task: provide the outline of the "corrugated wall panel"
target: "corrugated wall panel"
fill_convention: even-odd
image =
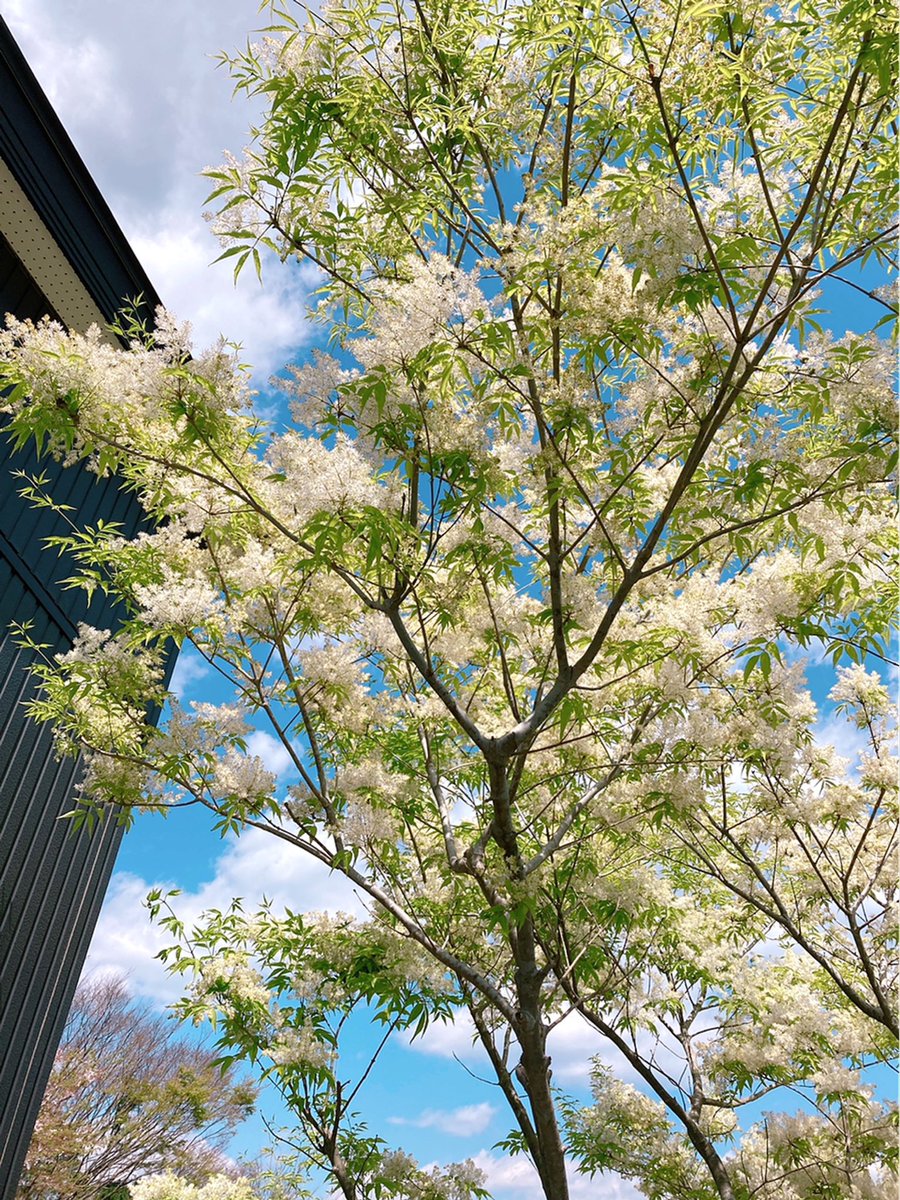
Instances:
[[[100,595],[88,607],[82,592],[59,592],[58,581],[71,570],[71,563],[42,551],[39,542],[54,526],[53,514],[44,510],[23,520],[22,500],[5,498],[3,507],[6,538],[0,542],[0,759],[0,1097],[8,1102],[0,1105],[0,1182],[6,1174],[6,1195],[11,1197],[67,1012],[113,866],[121,832],[110,819],[92,833],[59,818],[72,807],[78,769],[72,762],[55,760],[52,731],[29,720],[23,705],[36,690],[27,668],[35,655],[16,644],[8,626],[13,622],[31,622],[34,641],[48,644],[48,654],[66,653],[77,619],[104,626],[115,625],[116,614]],[[127,516],[126,526],[132,531],[140,518],[136,505],[83,473],[81,479],[67,479],[67,493],[76,501],[89,496],[97,512]],[[0,468],[0,485],[8,477],[9,459]],[[7,525],[9,515],[20,518]],[[50,462],[48,472],[60,469]]]
[[[17,645],[8,631],[9,621],[32,621],[35,640],[49,644],[51,654],[63,652],[72,644],[66,630],[60,629],[6,557],[0,558],[0,739],[0,1059],[0,1097],[14,1098],[16,1103],[0,1107],[0,1177],[6,1173],[11,1196],[61,1030],[108,881],[121,833],[110,820],[94,831],[78,830],[60,816],[71,808],[78,769],[70,760],[58,761],[53,751],[51,729],[35,725],[27,717],[23,706],[36,690],[27,670],[34,654]]]
[[[36,465],[26,456],[15,464],[0,450],[0,727],[0,1200],[11,1200],[57,1042],[95,923],[118,843],[118,830],[109,827],[89,838],[56,817],[72,806],[73,765],[55,762],[47,733],[25,719],[20,701],[29,693],[23,653],[7,639],[8,622],[34,618],[36,634],[57,650],[67,649],[78,620],[113,627],[117,616],[99,596],[88,609],[83,593],[59,590],[70,566],[43,552],[41,539],[55,530],[46,513],[35,515],[22,506],[8,467]],[[11,310],[21,317],[61,316],[79,330],[96,320],[110,321],[128,298],[140,296],[150,317],[160,300],[0,16],[0,284],[0,314]],[[60,472],[51,464],[41,464],[54,478],[57,498],[76,505],[83,519],[123,521],[126,533],[134,530],[140,515],[133,499],[119,495],[113,481],[100,481],[81,471]]]
[[[45,549],[45,537],[66,530],[65,522],[51,511],[31,509],[17,494],[23,483],[12,475],[17,470],[48,475],[50,495],[76,508],[80,522],[119,521],[128,536],[139,527],[142,513],[132,497],[121,494],[114,480],[102,480],[78,467],[64,468],[49,460],[38,461],[30,449],[12,454],[7,440],[0,435],[0,1200],[12,1200],[55,1051],[113,866],[121,831],[110,819],[93,832],[79,831],[60,816],[71,809],[79,770],[74,763],[55,759],[51,730],[31,722],[23,707],[36,688],[27,670],[33,655],[16,644],[9,624],[32,622],[31,636],[53,655],[69,649],[79,620],[101,627],[115,627],[117,611],[98,593],[89,605],[83,591],[61,588],[74,564]],[[50,307],[6,243],[0,239],[0,312],[16,309],[18,316],[37,318]]]

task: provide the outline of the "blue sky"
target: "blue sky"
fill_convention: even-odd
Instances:
[[[199,344],[221,333],[242,343],[262,393],[269,375],[312,346],[314,332],[304,319],[305,301],[315,277],[297,268],[269,271],[263,291],[247,271],[235,290],[228,264],[209,266],[219,251],[201,216],[206,185],[197,175],[204,166],[217,163],[226,148],[240,150],[252,115],[246,103],[231,103],[229,79],[211,57],[220,49],[241,46],[257,17],[253,0],[195,0],[189,5],[141,0],[120,7],[97,0],[12,0],[3,5],[5,17],[165,303],[179,316],[192,321]],[[141,903],[149,888],[162,883],[184,890],[179,909],[189,916],[242,895],[248,908],[262,897],[308,909],[361,907],[346,885],[319,865],[303,862],[291,849],[255,833],[225,843],[211,832],[205,813],[190,808],[167,819],[143,815],[126,837],[91,953],[90,968],[126,971],[134,992],[162,1005],[176,998],[178,989],[153,956],[168,938],[151,927]],[[468,1029],[462,1024],[432,1029],[418,1047],[399,1039],[386,1052],[361,1101],[383,1135],[423,1159],[475,1157],[487,1171],[498,1200],[536,1196],[525,1163],[507,1160],[489,1148],[510,1127],[498,1089],[478,1081],[479,1065]],[[555,1082],[587,1098],[588,1055],[596,1051],[596,1040],[571,1020],[556,1033],[553,1051]],[[213,698],[210,672],[186,656],[177,667],[173,688],[186,699]],[[872,305],[855,291],[834,289],[839,324],[861,329],[871,322]],[[572,1199],[631,1200],[638,1193],[617,1180],[580,1183]],[[266,1136],[258,1121],[247,1123],[234,1150],[253,1152]],[[259,735],[255,748],[275,770],[286,765],[280,752]],[[364,1030],[349,1040],[348,1062],[365,1053]],[[827,692],[831,672],[819,670],[815,681]],[[867,272],[867,286],[878,280]]]

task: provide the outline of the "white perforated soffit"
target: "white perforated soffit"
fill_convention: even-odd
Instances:
[[[75,331],[84,332],[92,325],[97,325],[104,333],[104,340],[117,345],[115,337],[106,331],[106,321],[87,290],[5,163],[0,159],[0,230],[35,282],[66,326]]]

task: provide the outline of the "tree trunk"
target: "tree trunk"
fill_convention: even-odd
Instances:
[[[697,1152],[704,1162],[712,1177],[721,1200],[734,1200],[735,1196],[730,1177],[723,1161],[710,1140],[695,1127],[692,1122],[685,1125],[688,1137]]]
[[[522,1051],[520,1080],[529,1096],[534,1126],[539,1146],[539,1160],[535,1164],[541,1179],[546,1200],[568,1200],[569,1195],[564,1151],[550,1084],[550,1060],[546,1053],[546,1030],[543,1023],[540,996],[541,977],[532,956],[531,966],[520,965],[515,973],[519,1006],[515,1031]],[[530,945],[533,953],[534,943],[531,918],[529,916],[518,930],[518,946]]]
[[[510,923],[509,942],[516,966],[515,979],[517,1006],[513,1027],[523,1055],[516,1075],[528,1094],[538,1149],[535,1164],[541,1179],[546,1200],[568,1200],[569,1194],[564,1151],[550,1085],[550,1062],[546,1052],[546,1030],[543,1018],[541,987],[544,976],[537,964],[535,931],[532,915],[526,914],[518,924]],[[505,856],[512,879],[524,880],[524,872],[512,816],[507,762],[488,762],[496,841]]]

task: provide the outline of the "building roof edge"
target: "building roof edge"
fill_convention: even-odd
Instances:
[[[0,15],[0,147],[0,155],[106,320],[111,322],[125,302],[141,296],[145,315],[150,318],[160,302],[158,295],[7,26]]]

